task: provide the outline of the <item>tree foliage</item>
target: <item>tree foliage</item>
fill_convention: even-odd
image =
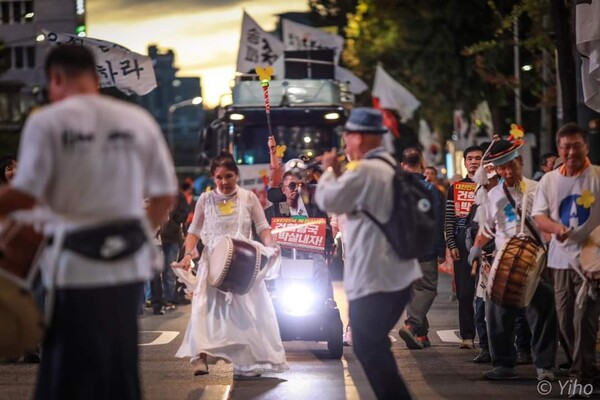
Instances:
[[[468,0],[451,0],[444,2],[425,0],[417,2],[409,0],[359,0],[355,12],[350,15],[346,29],[347,44],[343,57],[344,63],[367,82],[372,82],[375,68],[378,63],[421,101],[420,115],[441,131],[450,133],[453,110],[459,108],[469,111],[485,99],[490,105],[497,130],[502,130],[513,120],[512,109],[516,82],[513,70],[513,19],[519,19],[521,55],[524,61],[534,66],[534,72],[521,75],[522,100],[526,110],[536,111],[543,102],[554,102],[553,96],[548,97],[547,87],[555,82],[541,82],[542,50],[553,48],[542,22],[549,5],[543,0],[526,0],[519,2]],[[331,2],[318,1],[323,6]]]

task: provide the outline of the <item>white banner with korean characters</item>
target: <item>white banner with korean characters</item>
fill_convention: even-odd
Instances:
[[[244,12],[243,16],[242,27],[236,70],[244,74],[253,71],[258,66],[271,66],[284,52],[284,44],[274,36],[263,30],[254,19]]]
[[[96,59],[96,68],[101,88],[114,87],[129,95],[133,94],[144,95],[152,91],[157,86],[155,74],[150,57],[133,52],[122,46],[111,42],[68,34],[42,30],[48,42],[53,45],[83,45],[92,51]]]

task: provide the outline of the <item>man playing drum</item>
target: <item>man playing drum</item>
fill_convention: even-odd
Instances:
[[[502,139],[493,144],[483,162],[492,162],[503,181],[488,192],[488,203],[481,205],[484,224],[480,229],[469,255],[469,264],[476,260],[481,261],[482,248],[490,241],[490,232],[495,232],[495,245],[496,251],[492,276],[497,265],[501,265],[503,257],[511,254],[504,254],[515,250],[504,245],[520,232],[535,238],[539,236],[531,222],[522,224],[522,209],[524,205],[528,218],[537,182],[522,177],[523,161],[517,150],[524,144],[522,140],[509,141]],[[532,330],[532,347],[534,354],[538,380],[555,380],[552,370],[555,360],[557,344],[556,317],[552,287],[547,283],[542,281],[537,285],[537,278],[543,265],[531,265],[526,275],[512,274],[511,279],[517,276],[524,279],[523,286],[538,285],[529,289],[533,294],[531,302],[526,308],[526,316]],[[495,380],[512,379],[517,378],[514,323],[519,310],[516,306],[501,305],[492,299],[486,299],[486,315],[489,344],[494,368],[483,373],[485,378]],[[488,282],[488,294],[492,290],[491,286],[500,284],[502,274],[497,272],[496,280]],[[529,263],[535,264],[537,260],[533,259]],[[513,255],[512,259],[522,258]],[[539,248],[542,253],[541,243]]]
[[[41,203],[51,214],[46,234],[52,235],[52,243],[42,259],[42,278],[52,304],[47,304],[47,310],[52,315],[45,339],[35,395],[35,399],[139,399],[141,395],[138,374],[138,337],[137,312],[144,281],[154,276],[156,255],[150,226],[156,228],[163,221],[177,191],[174,169],[164,138],[158,125],[148,113],[137,106],[99,94],[96,63],[91,52],[82,46],[63,45],[50,50],[45,63],[50,104],[31,115],[24,127],[19,152],[19,172],[11,183],[0,191],[0,216]],[[143,209],[144,198],[148,198],[148,209]]]
[[[545,174],[540,181],[535,197],[532,214],[541,231],[552,235],[549,247],[548,264],[553,276],[559,326],[572,358],[572,365],[569,374],[580,384],[589,383],[599,375],[596,361],[596,339],[600,309],[597,300],[589,295],[586,282],[580,271],[580,255],[581,249],[593,230],[600,225],[600,208],[597,203],[600,198],[600,167],[592,165],[588,157],[589,149],[588,133],[584,128],[571,123],[560,128],[555,136],[560,157],[565,162],[561,167]]]

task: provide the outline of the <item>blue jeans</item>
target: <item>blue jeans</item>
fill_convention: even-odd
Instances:
[[[176,302],[176,277],[171,267],[171,263],[177,261],[179,250],[179,243],[163,243],[162,246],[164,261],[162,276],[163,292],[164,298],[166,302],[172,303]]]
[[[479,339],[479,348],[487,350],[489,349],[487,332],[485,316],[485,303],[484,299],[480,297],[475,297],[475,323],[477,332]]]

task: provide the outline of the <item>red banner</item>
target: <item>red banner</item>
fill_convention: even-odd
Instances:
[[[475,201],[475,194],[476,184],[467,182],[458,182],[454,184],[454,193],[455,215],[458,217],[466,217]]]
[[[304,219],[284,218],[272,218],[272,232],[273,238],[277,243],[283,247],[294,248],[308,251],[323,252],[325,248],[326,226],[326,218],[308,218]]]

